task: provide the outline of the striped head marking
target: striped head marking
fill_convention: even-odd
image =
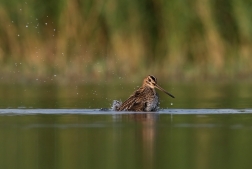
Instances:
[[[149,75],[144,79],[144,84],[152,88],[156,88],[155,87],[157,83],[157,78],[153,77],[155,76]]]
[[[148,76],[144,79],[143,86],[147,86],[153,89],[156,88],[162,91],[168,95],[173,98],[175,98],[174,96],[165,90],[157,84],[157,78],[153,77],[155,76],[150,75]]]

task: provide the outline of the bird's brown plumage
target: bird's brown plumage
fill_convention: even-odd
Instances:
[[[156,111],[158,108],[159,103],[159,99],[157,94],[155,90],[155,88],[157,88],[162,91],[174,98],[174,96],[167,92],[159,86],[157,84],[157,80],[154,76],[150,75],[145,78],[141,87],[137,90],[125,101],[121,104],[116,107],[116,110],[119,111]]]

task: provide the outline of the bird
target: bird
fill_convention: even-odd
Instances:
[[[158,109],[159,103],[159,99],[158,95],[155,90],[155,88],[156,88],[162,91],[168,95],[173,98],[175,98],[174,96],[162,88],[157,84],[157,78],[152,75],[148,75],[143,81],[142,86],[138,89],[125,101],[123,103],[120,101],[115,100],[113,101],[112,110],[117,111],[127,111],[142,112],[146,112],[157,111]]]

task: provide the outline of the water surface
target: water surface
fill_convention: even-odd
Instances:
[[[52,169],[87,168],[106,168],[110,169],[125,168],[137,169],[142,168],[160,168],[223,169],[252,168],[251,160],[252,154],[252,119],[251,98],[252,87],[246,84],[226,85],[194,85],[163,86],[177,98],[173,99],[160,92],[160,111],[153,113],[144,113],[100,111],[100,108],[109,108],[113,99],[126,99],[135,87],[133,85],[123,89],[121,85],[112,88],[98,85],[82,86],[2,86],[0,90],[1,94],[0,99],[0,164],[1,168],[37,169],[42,168]]]
[[[89,84],[87,85],[71,85],[67,86],[51,85],[0,85],[0,108],[31,108],[35,109],[40,108],[69,108],[94,109],[107,108],[111,107],[112,101],[116,99],[124,101],[126,99],[137,89],[137,84],[133,85],[117,84]],[[174,99],[159,91],[158,91],[160,98],[160,108],[164,109],[168,108],[189,109],[207,109],[211,108],[224,109],[230,108],[235,109],[252,108],[252,86],[251,84],[241,84],[171,84],[170,85],[160,84],[160,85],[175,96],[176,98]]]

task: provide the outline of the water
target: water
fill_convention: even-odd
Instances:
[[[108,84],[90,84],[88,85],[72,85],[68,86],[46,85],[0,85],[0,108],[31,108],[35,109],[40,108],[74,108],[89,109],[110,108],[113,100],[125,100],[136,89],[136,85]],[[211,108],[224,109],[230,108],[235,109],[252,108],[252,95],[250,94],[252,91],[252,84],[178,84],[164,85],[160,85],[177,98],[174,99],[161,92],[158,92],[160,97],[160,107],[164,109],[168,108],[189,109],[207,109]]]
[[[0,164],[1,168],[15,168],[34,169],[45,168],[49,169],[76,168],[106,168],[110,169],[117,168],[163,168],[222,169],[252,168],[251,160],[252,152],[252,132],[251,85],[242,84],[228,85],[223,84],[217,85],[187,85],[163,86],[170,92],[175,95],[177,99],[171,99],[160,92],[161,102],[161,111],[153,113],[141,113],[102,111],[98,109],[109,107],[113,99],[125,99],[134,88],[132,85],[122,89],[121,85],[110,88],[106,86],[95,85],[85,86],[4,86],[0,86]]]

